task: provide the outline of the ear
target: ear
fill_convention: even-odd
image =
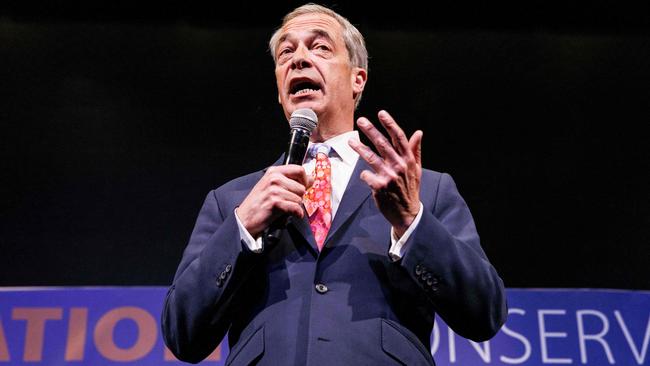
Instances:
[[[367,71],[362,68],[355,67],[352,71],[352,86],[353,94],[354,98],[364,90],[365,85],[367,81]]]

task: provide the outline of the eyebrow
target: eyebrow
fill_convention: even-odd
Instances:
[[[313,29],[309,31],[312,33],[312,39],[317,38],[324,38],[328,40],[329,42],[334,43],[333,39],[327,31],[320,29]],[[285,41],[293,38],[290,33],[284,33],[278,40],[277,44],[279,45],[280,44]]]

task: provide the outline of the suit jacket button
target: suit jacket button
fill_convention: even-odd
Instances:
[[[315,285],[315,288],[318,293],[323,294],[327,292],[328,292],[328,287],[323,284],[320,283]]]
[[[227,273],[231,272],[232,268],[232,265],[231,264],[227,264],[225,268],[225,272]]]
[[[420,277],[420,279],[422,282],[426,282],[429,277],[432,276],[429,272],[423,272]]]
[[[222,287],[223,285],[223,280],[220,279],[222,278],[217,278],[216,283],[218,287]]]
[[[418,264],[415,268],[415,272],[416,276],[420,276],[423,272],[424,271],[422,265]]]
[[[431,287],[434,283],[433,279],[432,278],[429,278],[426,280],[426,284]]]
[[[219,279],[223,281],[224,280],[227,278],[228,274],[227,272],[222,272],[219,277]]]

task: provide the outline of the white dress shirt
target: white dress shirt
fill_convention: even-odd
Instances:
[[[331,201],[332,211],[332,220],[334,219],[343,195],[359,158],[359,154],[348,145],[348,140],[353,139],[359,141],[359,136],[358,131],[350,131],[334,137],[324,142],[324,144],[330,147],[330,153],[332,193]],[[393,230],[391,227],[391,245],[389,252],[391,259],[395,261],[402,258],[404,251],[404,245],[419,222],[421,218],[423,206],[420,202],[420,208],[417,216],[401,238],[396,238]],[[241,238],[249,249],[254,252],[259,253],[263,251],[263,242],[261,236],[256,239],[246,230],[237,215],[235,209],[235,215]],[[310,142],[303,166],[308,176],[312,174],[315,167],[315,160],[309,152],[314,144]]]

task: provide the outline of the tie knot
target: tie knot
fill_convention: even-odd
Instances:
[[[316,158],[319,153],[322,153],[329,157],[329,155],[331,148],[331,147],[323,143],[314,143],[309,149],[309,156],[313,158]]]

